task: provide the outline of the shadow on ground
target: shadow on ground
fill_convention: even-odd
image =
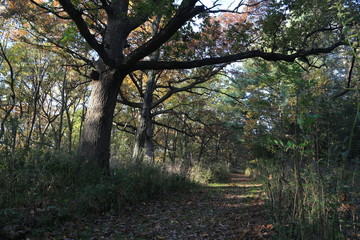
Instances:
[[[51,233],[44,239],[60,239],[75,240],[85,239],[95,240],[99,239],[130,240],[142,240],[146,239],[157,240],[162,239],[175,240],[194,240],[209,239],[213,240],[262,239],[269,239],[273,226],[267,222],[263,201],[261,200],[262,186],[249,177],[239,173],[231,175],[230,183],[212,184],[191,193],[166,195],[159,199],[128,208],[119,213],[92,219],[81,219],[77,222],[72,222],[63,226],[57,233],[61,233],[62,238],[52,237]]]
[[[207,239],[225,240],[240,239],[268,239],[273,225],[267,223],[263,202],[260,197],[261,193],[261,184],[254,183],[254,180],[242,174],[232,174],[231,182],[224,184],[212,184],[199,191],[186,194],[178,194],[170,195],[149,203],[145,203],[124,211],[118,215],[114,215],[95,220],[87,225],[86,229],[73,229],[76,233],[77,237],[73,237],[70,233],[66,235],[69,239],[127,239],[131,240],[154,239],[182,240]],[[93,231],[85,230],[93,228]]]

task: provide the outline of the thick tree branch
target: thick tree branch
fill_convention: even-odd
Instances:
[[[347,45],[347,43],[343,41],[339,41],[328,47],[320,48],[316,48],[308,50],[300,50],[295,53],[291,54],[271,53],[265,52],[258,50],[249,51],[236,54],[219,57],[213,57],[190,61],[141,61],[134,65],[133,70],[143,70],[152,69],[156,70],[165,69],[188,69],[211,65],[233,62],[246,59],[259,57],[269,61],[281,61],[294,62],[298,58],[303,58],[310,55],[316,55],[325,53],[329,53],[338,47],[343,45]]]
[[[132,65],[155,51],[159,48],[173,36],[186,22],[205,10],[204,6],[195,6],[197,0],[183,0],[177,12],[173,18],[169,22],[161,31],[147,42],[140,47],[135,50],[126,57],[125,62],[126,65]]]
[[[129,76],[136,88],[141,98],[145,98],[143,97],[145,96],[141,87],[138,83],[137,80],[138,80],[135,75],[134,73],[130,73]]]
[[[137,127],[127,123],[117,122],[113,122],[119,130],[129,133],[133,135],[135,135],[137,128]],[[129,129],[131,130],[128,130]]]
[[[59,0],[59,2],[62,6],[63,8],[69,15],[76,25],[80,33],[84,38],[89,45],[97,52],[104,62],[110,65],[114,66],[114,62],[109,57],[106,53],[102,45],[98,43],[95,37],[90,32],[87,25],[82,17],[82,15],[80,11],[76,9],[72,3],[68,0]]]

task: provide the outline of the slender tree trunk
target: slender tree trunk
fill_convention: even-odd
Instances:
[[[66,77],[67,73],[66,69],[65,69],[62,86],[61,95],[61,107],[59,115],[59,128],[57,132],[57,137],[55,137],[56,143],[55,142],[55,147],[56,149],[60,149],[62,140],[62,136],[63,130],[62,132],[63,126],[63,120],[64,112],[67,107],[67,99],[65,95],[66,81]]]
[[[192,166],[192,150],[190,146],[189,145],[189,138],[187,134],[185,133],[183,134],[183,138],[180,140],[181,146],[181,165],[182,173],[187,174],[189,170]],[[182,121],[183,123],[183,128],[184,132],[186,131],[186,118],[184,113]]]
[[[220,142],[221,140],[219,135],[217,138],[216,136],[215,143],[215,153],[214,160],[218,160],[219,158],[220,146]]]
[[[68,152],[71,152],[72,150],[72,143],[73,127],[73,122],[70,115],[69,109],[67,107],[66,112],[67,119],[68,125]]]
[[[169,128],[166,128],[165,133],[164,147],[163,162],[164,164],[166,161],[167,156],[168,144],[169,132]]]
[[[140,117],[139,125],[137,130],[135,144],[133,152],[133,158],[136,163],[143,162],[150,162],[154,160],[154,153],[153,134],[152,113],[151,115],[153,93],[155,89],[156,83],[156,75],[154,71],[150,71],[148,74],[148,81],[146,87],[146,92],[144,98],[143,104]]]
[[[39,85],[35,85],[34,107],[32,117],[30,124],[29,131],[26,141],[25,145],[25,149],[28,150],[30,146],[32,136],[34,128],[36,121],[37,112],[39,95],[40,88]],[[30,111],[30,107],[28,107],[29,109]]]
[[[144,97],[143,105],[141,111],[140,119],[136,135],[135,145],[133,151],[133,159],[136,163],[143,162],[154,162],[154,152],[153,133],[152,114],[151,114],[153,99],[153,94],[156,87],[156,76],[157,72],[153,70],[148,70],[147,74],[147,78],[146,91]],[[158,26],[160,22],[161,17],[158,15],[152,25],[152,35],[155,36],[158,31]],[[150,55],[150,60],[155,61],[159,60],[159,52],[157,51]]]
[[[206,146],[210,140],[210,139],[209,137],[207,141],[206,139],[206,135],[201,137],[201,141],[200,145],[199,152],[197,160],[198,163],[200,163],[203,155],[205,151],[206,147]]]
[[[179,132],[175,131],[173,140],[172,141],[172,150],[173,151],[169,152],[169,154],[172,164],[175,164],[176,160],[177,152],[177,147],[178,133]]]
[[[85,116],[87,108],[86,105],[86,92],[83,96],[82,108],[80,122],[80,124],[79,131],[80,129],[78,143],[80,147],[82,137],[84,121],[85,121]]]
[[[92,86],[92,91],[90,96],[89,105],[86,113],[79,149],[79,153],[85,160],[88,170],[95,169],[95,170],[100,168],[105,174],[110,174],[109,158],[110,160],[110,145],[113,116],[117,97],[121,83],[125,76],[125,75],[116,70],[107,70],[102,72],[99,80],[93,81]]]

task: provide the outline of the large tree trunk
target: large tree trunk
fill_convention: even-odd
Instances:
[[[117,69],[109,66],[109,62],[114,65],[121,63],[124,58],[123,50],[126,42],[126,39],[131,30],[128,26],[129,22],[126,17],[128,10],[128,1],[111,1],[107,13],[107,25],[103,40],[104,52],[101,54],[105,59],[100,58],[94,62],[95,67],[98,73],[100,73],[99,80],[96,80],[97,76],[94,76],[94,80],[92,86],[92,91],[90,96],[89,105],[85,117],[79,149],[80,155],[84,156],[88,167],[92,167],[95,169],[102,169],[105,174],[110,174],[110,168],[109,164],[110,154],[110,145],[113,117],[118,95],[122,81],[126,75],[126,69],[122,67]]]
[[[94,80],[92,84],[92,91],[90,96],[89,105],[86,114],[79,149],[79,154],[83,157],[88,168],[101,169],[106,174],[110,174],[109,158],[110,160],[110,145],[113,116],[117,97],[121,83],[125,75],[115,70],[107,70],[102,72],[99,80]]]

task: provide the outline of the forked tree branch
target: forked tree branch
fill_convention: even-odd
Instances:
[[[99,44],[95,37],[90,31],[86,23],[82,17],[82,13],[78,10],[75,7],[70,1],[71,0],[59,0],[59,2],[63,8],[74,22],[76,25],[79,31],[82,36],[91,47],[97,52],[104,62],[110,65],[114,65],[113,61],[106,53],[103,46]]]
[[[124,63],[131,66],[150,54],[154,52],[159,48],[173,36],[186,22],[194,17],[200,13],[205,12],[204,6],[194,6],[198,0],[183,0],[178,10],[175,15],[163,29],[151,39],[135,50],[126,57]]]

